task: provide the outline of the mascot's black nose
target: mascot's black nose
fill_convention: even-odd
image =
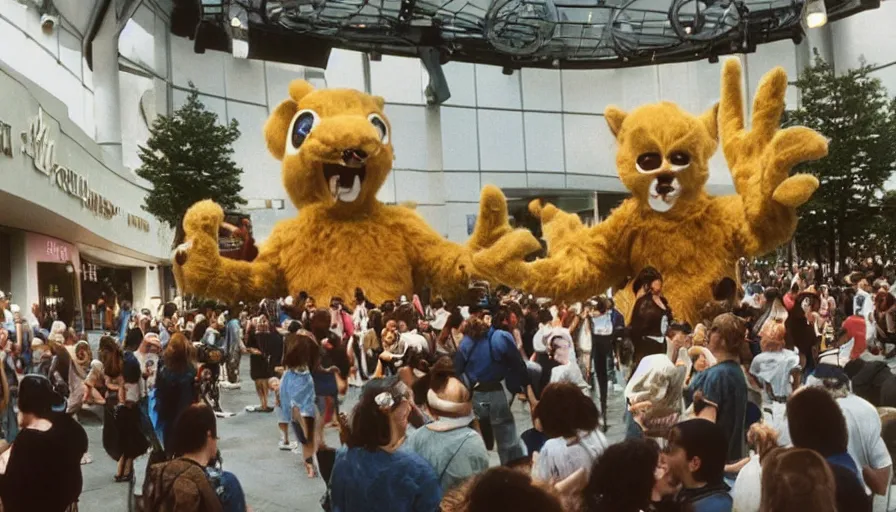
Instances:
[[[674,191],[673,182],[675,176],[671,174],[662,174],[656,178],[656,193],[661,195],[665,195],[670,193]]]
[[[360,149],[348,149],[343,151],[342,156],[344,161],[346,165],[359,165],[364,163],[368,156],[366,152]]]

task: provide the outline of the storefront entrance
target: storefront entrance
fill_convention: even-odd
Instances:
[[[133,294],[132,273],[130,269],[106,266],[102,266],[82,257],[83,266],[82,271],[82,299],[87,317],[85,324],[86,330],[100,330],[111,331],[115,329],[112,324],[114,313],[123,302],[133,302]]]
[[[76,302],[76,276],[74,266],[70,263],[37,262],[39,298],[39,304],[46,317],[64,322],[68,326],[74,326],[76,330],[80,330],[81,324],[78,304]]]

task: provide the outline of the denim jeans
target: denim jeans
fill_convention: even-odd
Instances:
[[[244,512],[246,509],[246,504],[245,495],[240,483],[234,474],[223,470],[221,475],[220,484],[222,488],[219,497],[223,508],[225,512]]]
[[[17,414],[15,410],[17,403],[17,396],[10,395],[10,400],[5,412],[0,417],[0,426],[7,442],[11,444],[15,439],[19,431]]]
[[[474,391],[472,399],[474,411],[479,420],[486,446],[490,449],[493,444],[497,443],[497,449],[501,464],[506,464],[525,456],[520,443],[512,413],[504,389],[493,391]]]

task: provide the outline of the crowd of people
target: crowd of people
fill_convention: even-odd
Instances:
[[[271,415],[271,445],[301,456],[305,474],[328,484],[320,505],[326,510],[477,511],[481,510],[654,511],[871,511],[875,496],[888,496],[896,437],[896,380],[886,359],[896,351],[896,298],[887,269],[871,260],[838,282],[823,282],[816,265],[766,270],[743,264],[742,287],[729,278],[719,282],[695,326],[679,320],[664,296],[662,274],[648,266],[633,281],[636,300],[627,322],[607,295],[571,305],[477,282],[461,305],[411,295],[373,305],[359,288],[350,302],[333,296],[324,307],[309,295],[267,299],[253,305],[206,303],[193,309],[169,302],[154,312],[122,306],[113,330],[102,335],[95,355],[86,337],[60,323],[29,319],[0,292],[0,308],[3,312],[0,419],[4,443],[0,457],[0,496],[5,510],[76,510],[81,487],[80,465],[91,462],[85,433],[76,420],[84,406],[103,410],[103,450],[118,463],[115,482],[134,481],[134,460],[148,453],[150,463],[137,504],[144,510],[249,510],[238,478],[224,469],[217,445],[217,419],[226,417],[220,390],[236,389],[251,379],[259,401],[245,412]],[[53,478],[65,492],[40,494],[35,460],[57,457]],[[512,404],[525,404],[533,428],[518,431]],[[611,423],[624,424],[624,440],[612,445],[604,434]],[[611,394],[626,403],[621,417],[608,413]],[[341,448],[327,446],[326,428],[338,428]],[[352,385],[360,398],[352,410],[342,410]],[[243,356],[248,356],[249,380],[239,373]],[[492,449],[501,464],[490,468]]]

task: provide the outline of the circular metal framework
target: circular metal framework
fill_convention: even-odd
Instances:
[[[524,67],[567,68],[612,68],[716,58],[725,54],[753,52],[758,44],[787,39],[801,40],[804,31],[801,23],[805,0],[279,0],[245,0],[235,2],[245,9],[251,20],[269,30],[287,31],[309,37],[331,46],[380,54],[418,56],[420,47],[437,49],[441,62],[462,61],[497,65],[512,69]],[[879,0],[827,0],[830,21],[879,6]]]

